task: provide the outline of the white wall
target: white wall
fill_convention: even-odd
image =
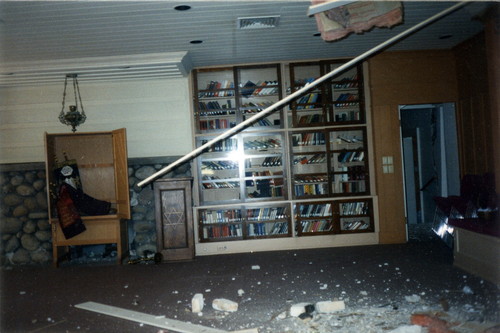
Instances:
[[[78,128],[77,132],[107,131],[123,127],[127,128],[128,150],[129,157],[148,157],[182,155],[192,150],[189,82],[188,78],[175,79],[126,81],[108,82],[80,82],[80,90],[87,119],[85,123]],[[60,123],[58,119],[62,104],[63,82],[56,85],[44,85],[0,88],[0,164],[7,163],[40,162],[45,160],[44,151],[44,132],[53,133],[63,133],[70,132],[71,128]],[[73,88],[68,84],[65,112],[74,101]]]

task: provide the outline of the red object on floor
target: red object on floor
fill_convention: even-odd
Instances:
[[[413,314],[411,317],[411,323],[415,325],[424,326],[422,327],[427,327],[429,333],[455,333],[455,331],[449,329],[450,324],[444,320],[439,318],[435,315],[427,313],[421,313],[419,314]]]

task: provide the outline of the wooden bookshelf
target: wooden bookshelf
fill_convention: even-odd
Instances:
[[[278,110],[231,137],[209,148],[196,159],[196,194],[194,212],[197,223],[197,242],[217,252],[240,242],[242,248],[252,247],[251,243],[259,244],[263,241],[284,245],[283,240],[296,238],[299,243],[314,236],[322,242],[332,235],[355,237],[376,232],[376,224],[369,175],[368,137],[365,110],[362,66],[356,66],[294,100],[282,110]],[[270,64],[194,70],[194,100],[195,144],[199,147],[227,129],[236,125],[278,101],[285,95],[296,91],[331,70],[341,65],[345,61],[317,61],[283,64]],[[373,240],[377,236],[357,238]]]
[[[315,127],[329,125],[361,124],[365,123],[365,116],[364,95],[362,67],[356,66],[323,84],[299,98],[291,104],[290,110],[291,116],[291,126],[295,128],[308,127]],[[289,64],[290,72],[290,93],[299,90],[317,78],[335,69],[344,63],[340,61],[321,61],[317,62],[295,63]]]
[[[201,209],[198,211],[199,221],[199,233],[201,242],[207,242],[266,238],[291,237],[291,221],[289,204],[281,203],[282,204],[246,205],[238,206],[227,208],[213,208]]]

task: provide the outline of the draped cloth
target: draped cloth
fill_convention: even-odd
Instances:
[[[345,37],[352,33],[362,33],[376,27],[391,27],[400,23],[403,21],[403,11],[401,2],[397,1],[360,1],[338,7],[315,14],[317,25],[322,37],[326,41],[334,41]],[[327,2],[333,2],[336,0],[311,0],[312,4],[315,5]]]

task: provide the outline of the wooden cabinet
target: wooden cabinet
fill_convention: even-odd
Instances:
[[[45,132],[46,164],[46,174],[48,191],[49,217],[52,228],[53,264],[57,266],[62,254],[68,250],[67,246],[116,243],[117,247],[117,260],[120,264],[128,248],[126,220],[130,218],[130,210],[127,157],[126,129],[119,129],[114,131],[102,132],[51,134]],[[56,207],[60,182],[55,173],[59,162],[67,158],[74,160],[78,170],[81,188],[85,194],[99,200],[105,201],[110,203],[109,213],[104,215],[80,216],[87,230],[73,237],[67,239],[63,233],[60,225]]]
[[[263,245],[273,248],[272,242],[285,249],[292,243],[298,246],[314,247],[310,236],[319,236],[317,247],[332,244],[333,233],[343,240],[351,238],[373,241],[377,239],[375,215],[369,175],[369,133],[367,129],[364,98],[363,67],[359,64],[328,80],[290,102],[286,108],[277,110],[238,133],[210,147],[197,158],[195,165],[197,181],[195,214],[197,238],[203,253],[225,251],[231,247],[239,250],[258,249]],[[279,101],[284,95],[293,93],[345,63],[344,59],[319,61],[199,69],[194,72],[194,104],[195,142],[198,147],[230,128]]]
[[[157,251],[161,253],[164,261],[168,261],[190,260],[194,258],[194,240],[192,210],[192,191],[191,193],[192,182],[192,178],[173,178],[171,179],[160,179],[154,182],[156,224],[157,236]]]

